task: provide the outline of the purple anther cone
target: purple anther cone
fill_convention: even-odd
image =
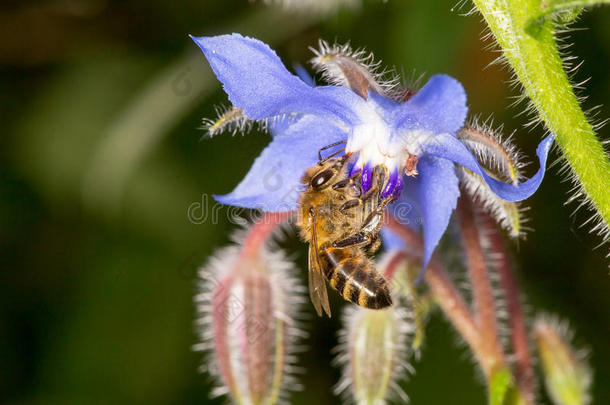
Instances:
[[[400,196],[402,192],[403,186],[403,181],[402,176],[397,176],[397,180],[395,185],[392,191],[392,201],[393,201],[397,200]]]
[[[361,182],[362,192],[365,193],[371,188],[372,181],[373,167],[369,164],[367,163],[363,168],[361,178]]]
[[[354,163],[349,170],[349,175],[347,175],[351,178],[352,177],[361,171],[360,167],[359,169]]]
[[[386,184],[380,195],[380,199],[384,199],[393,193],[398,181],[398,172],[399,171],[396,170],[392,171]]]

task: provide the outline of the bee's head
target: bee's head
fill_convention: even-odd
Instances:
[[[342,172],[344,165],[345,159],[341,158],[333,158],[321,162],[309,168],[304,175],[302,179],[303,184],[304,184],[312,189],[317,191],[322,190],[332,185]]]

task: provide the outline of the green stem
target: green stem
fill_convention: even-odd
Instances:
[[[557,16],[557,23],[569,23],[577,17],[584,8],[604,4],[610,4],[610,0],[555,0],[545,1],[543,0],[537,13],[529,19],[525,28],[528,33],[537,33],[539,30],[541,25],[550,17]]]
[[[551,19],[543,19],[535,35],[526,34],[527,25],[531,18],[535,18],[541,13],[541,0],[472,0],[485,19],[508,61],[540,116],[551,132],[555,133],[557,142],[585,195],[594,205],[603,222],[601,230],[607,232],[610,221],[610,161],[604,150],[602,143],[597,139],[593,127],[587,120],[579,105],[568,78],[564,70],[554,37],[555,33]],[[569,2],[557,1],[557,5]]]
[[[553,0],[551,1],[545,1],[541,2],[539,14],[550,15],[554,13],[571,10],[571,9],[582,8],[598,5],[605,4],[610,4],[610,0]]]

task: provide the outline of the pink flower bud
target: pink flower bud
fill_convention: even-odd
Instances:
[[[275,404],[286,391],[297,387],[290,373],[294,362],[295,338],[298,334],[295,315],[303,300],[302,290],[290,275],[295,266],[276,248],[272,249],[264,241],[269,233],[261,235],[260,229],[270,225],[256,225],[251,227],[245,236],[235,237],[236,244],[219,250],[214,256],[200,271],[199,293],[195,297],[198,315],[197,327],[201,343],[195,346],[195,350],[205,350],[209,354],[201,368],[216,377],[219,386],[214,390],[215,395],[229,394],[235,404]]]

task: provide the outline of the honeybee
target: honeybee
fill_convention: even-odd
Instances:
[[[379,194],[380,182],[374,183],[371,189],[364,195],[356,176],[350,178],[347,173],[347,156],[332,158],[328,158],[307,169],[301,180],[306,187],[300,197],[297,224],[303,239],[309,243],[309,289],[311,301],[320,317],[323,309],[330,318],[331,314],[325,280],[347,300],[366,308],[379,309],[393,305],[387,283],[366,254],[374,252],[380,245],[379,231],[382,224],[384,210],[389,200],[380,201]]]

